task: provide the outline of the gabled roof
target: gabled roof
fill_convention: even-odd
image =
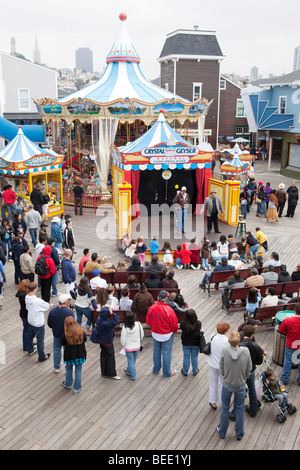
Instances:
[[[223,55],[214,31],[183,30],[177,30],[167,35],[167,37],[160,55],[159,60],[171,56],[203,56],[219,58],[223,57]]]
[[[298,84],[296,85],[300,86],[300,70],[298,70],[278,77],[274,77],[270,78],[260,79],[256,81],[251,83],[251,85],[262,87],[275,86],[280,86]]]

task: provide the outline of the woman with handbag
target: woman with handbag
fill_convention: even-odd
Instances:
[[[142,350],[142,340],[144,336],[144,331],[142,326],[140,322],[135,321],[135,314],[131,311],[127,311],[125,314],[124,325],[123,325],[121,334],[120,341],[124,348],[127,359],[127,368],[125,368],[125,371],[132,381],[136,379],[136,366],[135,366],[139,350]]]
[[[278,200],[276,194],[276,190],[274,189],[270,195],[266,217],[266,221],[268,222],[272,222],[279,223],[278,210],[277,211],[278,204]]]
[[[259,217],[260,214],[265,215],[266,215],[267,209],[266,201],[267,195],[263,185],[262,184],[259,188],[259,189],[256,196],[257,210],[256,216]]]
[[[217,403],[222,386],[223,382],[222,376],[220,372],[220,366],[219,368],[220,359],[223,349],[228,345],[228,341],[227,336],[230,328],[230,324],[226,322],[221,322],[217,324],[217,333],[213,335],[210,341],[210,354],[208,355],[207,362],[209,366],[209,404],[215,411],[217,408]]]
[[[201,322],[198,318],[196,312],[192,309],[188,309],[185,315],[185,319],[180,323],[180,327],[182,331],[181,337],[183,353],[183,366],[180,372],[187,377],[189,368],[191,361],[193,376],[197,375],[199,371],[198,366],[198,357],[200,341],[201,331]]]

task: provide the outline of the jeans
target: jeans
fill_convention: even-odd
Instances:
[[[8,219],[13,220],[13,215],[16,211],[15,205],[13,204],[2,204],[1,213],[1,217],[2,219],[6,217],[5,213],[7,210],[8,215]]]
[[[257,414],[258,410],[258,403],[255,386],[255,371],[253,371],[249,376],[246,382],[246,384],[248,388],[249,399],[250,411],[251,416],[255,416]],[[236,416],[236,412],[234,407],[231,413],[231,416],[234,417]]]
[[[136,369],[135,365],[138,354],[138,351],[126,351],[127,362],[127,364],[128,362],[126,371],[132,380],[135,380],[136,378]]]
[[[199,350],[198,346],[188,346],[182,345],[183,353],[183,366],[182,370],[183,374],[187,375],[190,365],[190,361],[192,365],[193,376],[194,375],[195,375],[199,372],[198,365],[198,356]]]
[[[66,379],[65,384],[66,388],[71,388],[73,384],[73,367],[75,368],[74,387],[74,393],[78,393],[81,389],[82,365],[83,364],[78,364],[74,365],[70,364],[66,364]]]
[[[47,358],[44,352],[44,343],[45,327],[44,325],[40,327],[35,327],[29,324],[29,333],[28,337],[29,345],[29,349],[28,354],[32,353],[34,349],[33,344],[33,338],[36,337],[37,339],[38,361],[43,361]]]
[[[176,258],[175,261],[176,267],[181,267],[182,266],[181,259],[182,258]]]
[[[54,245],[54,247],[58,249],[60,251],[62,247],[62,243],[61,242],[57,242],[57,240]]]
[[[202,268],[210,270],[209,269],[209,258],[203,258],[201,259],[202,263]]]
[[[291,404],[291,403],[288,397],[288,393],[284,391],[283,390],[280,394],[274,395],[274,399],[279,401],[279,405],[282,410],[285,410],[286,406]]]
[[[37,244],[37,229],[35,228],[29,228],[29,230],[32,242],[34,246],[34,248]]]
[[[249,247],[249,256],[251,260],[253,260],[253,256],[258,257],[258,251],[260,247],[260,244],[256,244],[254,245]]]
[[[298,382],[300,385],[300,349],[298,350],[292,349],[287,346],[285,346],[285,352],[283,368],[282,375],[281,377],[282,381],[285,385],[288,384],[290,376],[293,363],[293,362],[297,362],[298,364]],[[293,357],[294,352],[295,356]]]
[[[244,254],[239,254],[239,256],[240,260],[245,261],[246,261],[246,255]]]
[[[218,429],[219,435],[224,439],[229,425],[229,410],[232,394],[234,395],[235,422],[235,430],[237,438],[240,439],[244,436],[244,412],[245,390],[245,385],[238,387],[234,387],[223,383],[222,390],[222,406],[220,418],[220,423]]]
[[[10,260],[12,259],[11,252],[11,239],[10,237],[2,240],[3,242],[5,254],[8,258],[8,260]]]
[[[241,211],[241,213],[244,219],[248,218],[247,217],[247,204],[242,204],[240,205]]]
[[[59,337],[53,337],[53,353],[54,369],[60,369],[61,366],[62,350],[61,338]]]
[[[22,318],[23,326],[22,340],[23,344],[23,351],[25,351],[29,352],[30,348],[29,329],[29,324],[26,318]]]
[[[212,273],[205,273],[205,274],[200,284],[200,286],[204,288],[206,286],[206,282],[209,278],[210,280],[211,274]]]
[[[86,324],[86,328],[90,328],[92,321],[92,313],[90,307],[83,308],[76,305],[75,304],[75,308],[77,316],[77,322],[80,326],[82,323],[82,317],[83,315],[86,316],[87,320]]]
[[[187,213],[187,209],[181,209],[183,210],[178,210],[177,217],[177,231],[184,231],[185,225],[185,221]]]
[[[52,295],[55,295],[56,296],[58,291],[57,290],[57,285],[59,274],[58,270],[57,270],[55,275],[53,276],[52,281]]]
[[[162,358],[163,377],[167,377],[171,375],[172,371],[171,372],[172,349],[174,334],[172,333],[171,337],[166,341],[162,342],[158,341],[153,338],[153,373],[158,374],[161,368],[161,360]]]

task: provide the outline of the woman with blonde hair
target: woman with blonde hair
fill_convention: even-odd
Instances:
[[[228,340],[227,336],[230,328],[230,324],[226,322],[221,322],[217,324],[217,333],[212,336],[210,340],[211,344],[211,352],[207,359],[207,362],[209,366],[209,404],[215,411],[217,408],[217,402],[220,394],[219,393],[222,388],[223,379],[220,370],[219,364],[221,355],[224,348],[228,344]]]
[[[73,367],[75,367],[74,388],[74,394],[78,394],[82,388],[81,384],[82,374],[82,365],[86,360],[86,350],[85,343],[87,338],[85,333],[80,325],[75,320],[72,316],[65,317],[64,326],[64,333],[61,341],[64,348],[64,362],[66,366],[66,380],[62,383],[65,388],[71,389],[73,385]]]

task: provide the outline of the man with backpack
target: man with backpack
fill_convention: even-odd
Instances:
[[[41,287],[41,296],[44,301],[50,303],[52,281],[53,277],[56,273],[56,267],[53,259],[51,256],[51,246],[47,245],[42,249],[42,253],[38,257],[36,261],[35,269],[35,273],[39,276]]]

